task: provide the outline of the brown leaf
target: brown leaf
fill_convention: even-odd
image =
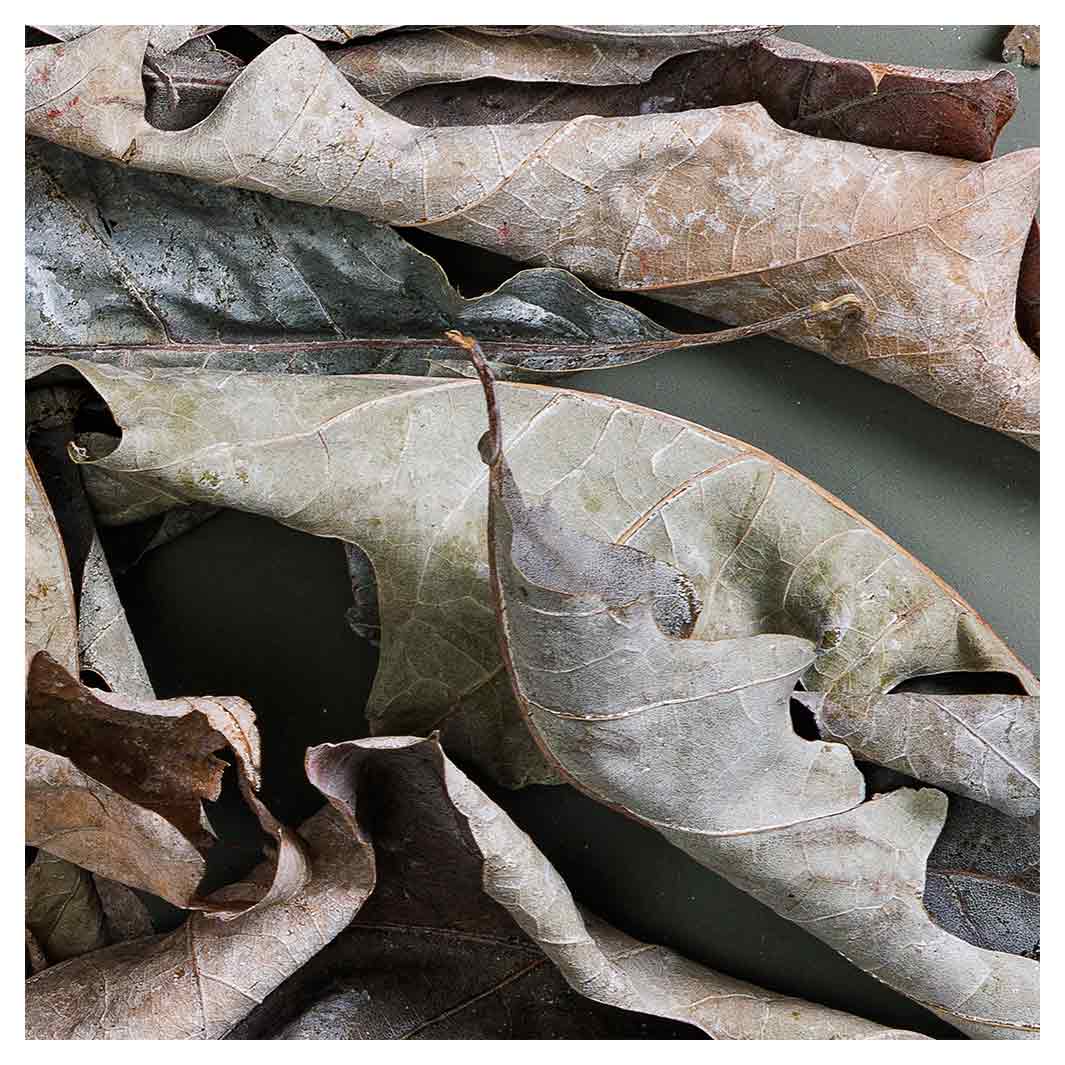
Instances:
[[[263,863],[245,882],[217,892],[209,899],[213,910],[232,913],[243,900],[260,895],[260,902],[229,920],[197,913],[173,933],[119,944],[48,969],[26,983],[26,1035],[36,1039],[171,1038],[217,1039],[226,1033],[259,1001],[331,940],[351,920],[374,885],[373,854],[354,826],[354,811],[339,812],[330,807],[303,824],[300,834],[310,858],[310,877],[303,887],[289,898],[279,899],[269,886],[275,878],[272,863]]]
[[[419,126],[566,120],[589,114],[612,116],[664,113],[758,101],[780,125],[806,133],[878,147],[922,151],[980,161],[991,159],[997,136],[1017,106],[1016,80],[1007,72],[929,70],[835,58],[806,46],[777,37],[766,37],[729,50],[682,56],[661,66],[640,85],[607,91],[580,87],[578,77],[560,75],[521,80],[565,83],[520,85],[502,64],[471,64],[451,74],[447,91],[420,88],[388,102],[387,110]],[[372,99],[377,82],[362,70],[373,71],[373,58],[403,53],[404,63],[427,46],[416,33],[387,41],[362,43],[336,60],[358,90]]]
[[[711,640],[689,639],[702,605],[692,582],[674,567],[628,545],[613,544],[572,530],[550,503],[527,503],[507,462],[493,382],[475,342],[456,337],[472,354],[485,388],[490,423],[479,450],[489,469],[489,555],[504,661],[525,720],[541,749],[577,788],[658,831],[689,855],[828,943],[851,961],[971,1035],[990,1039],[1038,1034],[1038,966],[1024,958],[980,949],[936,926],[923,905],[926,862],[946,818],[946,797],[933,789],[901,789],[864,803],[865,784],[845,745],[800,739],[789,720],[788,697],[799,679],[818,658],[813,643],[784,633]],[[873,641],[888,639],[894,622]]]
[[[312,748],[308,753],[308,776],[336,803],[358,809],[377,855],[378,887],[353,922],[335,941],[253,1011],[233,1036],[243,1038],[579,1038],[677,1034],[662,1024],[646,1030],[649,1015],[693,1025],[713,1038],[913,1038],[835,1011],[771,993],[710,971],[665,948],[636,941],[578,908],[557,872],[511,819],[445,757],[435,739],[383,738]]]
[[[33,656],[27,682],[27,842],[120,883],[152,892],[180,907],[207,906],[196,894],[204,869],[202,853],[214,840],[205,819],[201,801],[218,799],[225,763],[212,752],[228,747],[235,757],[242,793],[279,850],[273,892],[288,898],[305,880],[304,861],[296,839],[274,820],[254,795],[259,783],[259,741],[251,708],[241,699],[207,697],[158,701],[140,700],[85,687],[46,653]]]
[[[1022,337],[1038,355],[1040,347],[1040,233],[1038,221],[1033,221],[1022,260],[1017,293],[1017,311],[1018,327]]]
[[[871,310],[860,326],[842,330],[800,326],[779,331],[783,338],[906,388],[938,407],[1036,446],[1038,432],[1038,360],[1016,332],[1015,301],[1020,260],[1039,196],[1037,148],[978,164],[830,141],[782,130],[758,104],[624,119],[584,118],[565,123],[424,130],[368,106],[313,43],[295,34],[281,39],[254,60],[211,115],[191,130],[164,133],[145,122],[141,70],[148,30],[105,28],[64,46],[32,49],[27,68],[27,130],[71,148],[145,168],[268,191],[286,198],[350,209],[393,224],[418,226],[532,263],[560,266],[604,287],[648,294],[723,321],[761,320],[854,291]]]
[[[1040,27],[1036,25],[1019,25],[1012,28],[1003,41],[1002,57],[1004,62],[1011,63],[1020,59],[1024,66],[1037,68],[1040,64]]]

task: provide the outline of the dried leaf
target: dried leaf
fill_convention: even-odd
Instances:
[[[542,750],[578,788],[600,801],[656,829],[690,856],[817,936],[854,963],[974,1037],[1031,1037],[1038,1033],[1038,966],[1027,959],[977,948],[936,926],[923,905],[926,861],[946,819],[946,797],[933,789],[901,789],[865,802],[865,784],[845,745],[801,739],[792,729],[787,700],[800,676],[820,668],[813,642],[783,633],[710,640],[689,638],[699,612],[714,614],[717,602],[680,570],[628,544],[611,543],[573,530],[549,502],[527,502],[507,461],[493,383],[474,342],[457,338],[472,351],[485,387],[490,424],[479,449],[489,469],[489,553],[504,659],[525,720]],[[876,655],[899,629],[897,614],[884,626],[867,629]],[[876,591],[851,578],[841,589],[872,598]],[[741,545],[754,527],[748,518]]]
[[[393,98],[422,85],[469,81],[486,75],[516,81],[608,86],[644,83],[666,61],[678,55],[713,48],[729,48],[744,45],[768,32],[768,27],[715,27],[712,32],[693,35],[643,36],[561,35],[554,37],[532,33],[512,36],[487,35],[465,27],[441,27],[379,39],[333,54],[330,58],[367,99],[381,106]],[[716,52],[703,61],[717,62]]]
[[[141,70],[148,30],[105,28],[69,44],[30,49],[27,71],[27,130],[60,144],[130,165],[271,192],[286,198],[358,211],[378,221],[417,226],[528,262],[562,267],[605,287],[651,295],[722,321],[763,320],[854,291],[871,310],[860,328],[790,327],[776,335],[908,389],[933,405],[1036,446],[1038,431],[1038,360],[1016,332],[1015,299],[1020,262],[1038,197],[1038,149],[1031,149],[979,164],[829,141],[782,130],[758,104],[624,119],[584,118],[565,123],[427,130],[411,126],[366,104],[314,44],[297,34],[282,38],[255,59],[208,118],[190,130],[165,133],[147,124]]]
[[[114,484],[135,496],[228,506],[270,516],[296,529],[357,544],[369,556],[378,584],[382,631],[381,660],[366,714],[376,734],[419,734],[440,728],[446,749],[511,785],[552,778],[515,711],[500,657],[487,575],[484,472],[473,451],[485,417],[476,381],[375,376],[320,378],[157,370],[145,373],[80,362],[75,368],[104,399],[124,434],[118,450],[80,467],[104,522]],[[542,386],[501,384],[497,388],[509,435],[508,458],[529,497],[547,500],[577,530],[635,547],[686,571],[706,605],[694,635],[715,640],[782,631],[814,641],[818,651],[802,682],[860,711],[910,677],[953,671],[998,671],[1015,674],[1032,693],[1036,681],[967,603],[880,532],[800,475],[757,449],[681,420],[611,399]],[[49,358],[34,362],[42,386],[73,370]]]
[[[202,853],[214,840],[205,818],[201,801],[218,799],[225,763],[212,753],[227,746],[235,757],[243,794],[279,851],[271,892],[287,898],[300,888],[307,873],[297,840],[273,819],[254,795],[259,783],[259,741],[250,707],[241,699],[207,697],[158,701],[139,700],[86,687],[45,653],[32,657],[27,683],[26,841],[103,876],[156,894],[177,906],[199,908],[206,905],[196,894],[205,869]]]
[[[149,43],[155,48],[167,53],[177,50],[188,43],[221,28],[221,25],[156,25],[151,28]],[[34,25],[33,28],[66,43],[99,29],[98,25]]]
[[[115,943],[144,937],[153,934],[154,930],[149,911],[136,892],[120,883],[97,875],[93,879],[104,914],[110,942]]]
[[[1009,72],[929,70],[841,59],[778,37],[766,37],[726,51],[683,56],[669,61],[637,87],[605,91],[580,87],[580,79],[565,70],[561,76],[520,79],[564,82],[564,86],[507,84],[517,79],[500,64],[468,65],[451,73],[448,90],[419,89],[388,101],[387,111],[417,125],[468,125],[539,121],[565,121],[585,115],[615,116],[673,112],[758,101],[780,125],[805,133],[878,147],[922,151],[980,161],[991,159],[997,136],[1017,106],[1016,80]],[[375,57],[402,56],[405,67],[427,47],[428,34],[409,34],[389,40],[363,43],[335,58],[355,87],[371,100],[378,83],[371,74]],[[469,79],[483,79],[477,84],[460,84]],[[452,64],[462,56],[449,55]]]
[[[295,896],[279,900],[270,890],[272,863],[264,863],[244,882],[212,895],[213,907],[228,912],[247,897],[263,896],[259,903],[230,920],[195,913],[174,933],[119,944],[46,970],[26,983],[26,1037],[41,1039],[189,1038],[214,1039],[223,1036],[259,1001],[329,942],[352,918],[372,889],[374,877],[372,851],[354,827],[354,810],[343,814],[329,807],[303,824],[300,833],[310,857],[310,879]]]
[[[776,995],[715,973],[665,948],[638,942],[577,908],[563,881],[528,837],[485,794],[445,758],[436,740],[384,738],[312,748],[308,755],[308,776],[334,801],[359,810],[377,855],[378,887],[350,926],[327,948],[254,1010],[234,1035],[239,1038],[461,1038],[598,1038],[636,1034],[648,1021],[591,1004],[689,1023],[715,1038],[913,1038],[835,1011]],[[650,1035],[673,1035],[672,1029],[656,1025]]]
[[[155,694],[114,583],[109,566],[98,537],[94,536],[85,565],[79,605],[79,650],[82,669],[93,671],[103,679],[111,691],[139,699],[155,699]]]
[[[785,318],[707,334],[673,334],[626,305],[598,296],[567,272],[553,269],[523,270],[486,296],[465,300],[450,284],[438,265],[391,230],[351,214],[293,205],[238,189],[212,188],[177,178],[133,172],[37,143],[27,152],[27,337],[30,352],[59,351],[126,365],[203,367],[301,373],[401,372],[414,374],[468,368],[442,336],[452,326],[484,334],[495,365],[510,375],[572,372],[630,364],[679,347],[724,343],[800,320],[841,328],[855,297],[788,312]],[[222,304],[214,303],[214,291],[226,294]]]
[[[91,874],[79,867],[40,850],[31,865],[25,871],[25,921],[49,965],[99,949],[110,941],[103,910]]]
[[[46,651],[72,673],[78,670],[77,644],[77,623],[73,589],[70,572],[55,516],[28,451],[25,458],[25,640],[28,655],[38,650]]]
[[[904,693],[886,695],[856,715],[826,695],[798,693],[794,697],[814,714],[821,738],[846,744],[856,756],[990,805],[1019,818],[1033,814],[1039,810],[1039,698],[1007,695],[964,695]]]
[[[1004,62],[1011,63],[1020,59],[1024,66],[1037,68],[1040,64],[1040,27],[1036,25],[1013,26],[1003,41],[1002,57]]]
[[[1008,817],[986,805],[952,795],[948,822],[929,857],[924,902],[941,926],[967,942],[990,949],[1040,959],[1040,917],[1039,882],[1040,835],[1038,814],[1025,818]]]

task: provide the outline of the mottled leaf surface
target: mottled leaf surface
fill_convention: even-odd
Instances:
[[[628,364],[677,347],[727,342],[789,324],[784,319],[698,335],[676,335],[630,307],[597,295],[566,270],[522,270],[490,294],[466,300],[451,285],[438,265],[392,230],[352,214],[294,204],[235,188],[214,188],[180,178],[134,172],[35,141],[27,152],[27,335],[29,351],[64,350],[86,358],[135,366],[194,367],[288,373],[455,372],[454,350],[442,337],[450,327],[477,331],[501,373],[556,374]],[[789,321],[821,320],[825,327],[844,328],[844,312],[860,308],[853,295],[833,304],[791,311]]]

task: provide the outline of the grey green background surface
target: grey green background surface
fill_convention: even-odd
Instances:
[[[1019,444],[943,414],[901,391],[783,343],[757,338],[741,344],[672,353],[630,368],[573,376],[565,384],[656,408],[749,441],[795,467],[865,515],[960,591],[1032,669],[1038,671],[1038,455]],[[374,653],[347,631],[342,614],[351,601],[340,545],[295,534],[260,518],[225,514],[151,556],[121,580],[122,593],[160,696],[206,691],[240,694],[251,700],[263,725],[268,799],[279,815],[295,821],[314,808],[315,798],[300,776],[304,746],[366,732],[361,714],[375,666]],[[664,943],[733,975],[890,1023],[949,1037],[952,1030],[858,971],[804,932],[766,910],[668,846],[660,837],[563,788],[534,788],[515,794],[489,789],[559,867],[577,898],[634,935]],[[838,56],[928,67],[1001,69],[1001,41],[1009,27],[887,27],[787,26],[781,34]],[[999,153],[1039,144],[1039,72],[1015,65],[1021,106],[999,140]],[[680,331],[706,328],[703,320],[644,303],[641,308]]]

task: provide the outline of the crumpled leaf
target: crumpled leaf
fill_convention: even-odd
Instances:
[[[933,405],[1036,446],[1038,431],[1038,360],[1016,332],[1015,299],[1021,256],[1038,200],[1038,149],[1031,149],[979,164],[829,141],[781,130],[758,104],[622,119],[582,118],[573,122],[428,130],[408,125],[367,105],[316,46],[299,35],[284,36],[255,59],[208,118],[190,130],[166,133],[147,124],[141,72],[148,30],[105,28],[62,47],[46,46],[28,51],[26,130],[80,151],[139,167],[267,191],[286,198],[358,211],[378,221],[417,226],[528,262],[562,267],[606,288],[644,293],[725,322],[761,320],[854,291],[874,311],[862,327],[842,331],[804,326],[781,329],[776,335],[910,390]]]
[[[712,32],[699,34],[637,37],[573,35],[490,35],[464,27],[437,27],[380,39],[336,53],[330,58],[367,99],[380,106],[403,93],[423,85],[469,81],[491,72],[493,77],[519,81],[613,86],[646,82],[660,65],[675,56],[703,49],[737,47],[766,34],[768,27],[715,27]],[[718,58],[716,52],[703,59],[714,63]]]
[[[97,875],[93,879],[104,915],[109,938],[112,943],[141,938],[153,934],[154,928],[149,911],[136,892],[125,885]]]
[[[299,530],[355,543],[368,555],[376,576],[382,625],[380,663],[366,712],[373,733],[426,734],[439,727],[445,748],[511,786],[553,778],[517,716],[500,656],[487,570],[485,475],[474,449],[485,418],[478,384],[474,381],[376,376],[317,378],[167,370],[133,371],[85,362],[72,366],[100,395],[124,433],[119,448],[80,466],[102,522],[134,513],[130,498],[211,503],[269,516]],[[817,656],[802,674],[803,684],[860,710],[913,676],[956,671],[1012,673],[1033,693],[1036,680],[967,603],[879,531],[797,473],[751,446],[676,418],[607,398],[541,386],[500,383],[498,395],[508,433],[508,459],[530,498],[547,500],[575,529],[649,553],[687,572],[705,605],[694,635],[715,640],[782,631],[814,641]],[[72,373],[60,360],[33,360],[40,386]]]
[[[79,469],[71,463],[66,449],[75,437],[74,420],[87,401],[85,388],[35,389],[27,397],[28,446],[39,467],[41,479],[56,502],[55,519],[61,544],[56,545],[70,569],[72,585],[77,588],[77,656],[65,656],[68,669],[94,672],[110,690],[134,697],[154,699],[154,691],[116,590],[109,563],[96,532],[96,524],[82,485]]]
[[[974,1037],[1026,1037],[1038,1034],[1038,966],[1026,958],[976,948],[934,924],[923,904],[926,860],[946,820],[946,796],[932,789],[901,789],[865,802],[865,783],[845,745],[801,739],[790,724],[787,698],[816,655],[810,640],[772,633],[729,639],[690,639],[698,612],[716,608],[678,568],[634,548],[575,532],[549,503],[526,501],[506,458],[494,386],[474,343],[457,337],[472,351],[485,387],[490,423],[479,449],[489,469],[489,554],[504,660],[526,722],[541,748],[575,786],[596,799],[654,828],[689,855],[819,937],[854,963]],[[894,621],[875,640],[879,645],[894,627]]]
[[[635,86],[604,91],[591,88],[571,62],[548,67],[549,50],[542,49],[544,70],[535,78],[529,68],[512,71],[499,59],[501,43],[523,56],[530,44],[520,40],[495,43],[492,63],[478,63],[480,39],[465,30],[446,55],[448,66],[420,70],[417,61],[430,55],[441,31],[425,31],[358,45],[332,57],[358,91],[416,126],[507,124],[518,121],[564,121],[585,115],[615,116],[674,112],[754,101],[761,103],[777,123],[800,132],[879,147],[924,151],[980,161],[991,159],[996,138],[1017,107],[1016,79],[1007,71],[927,70],[832,57],[807,46],[770,35],[739,44],[731,50],[685,55],[668,61]],[[401,64],[409,86],[402,98],[390,88],[400,81],[389,77],[394,67],[376,70],[375,62]],[[447,81],[448,91],[414,88]],[[538,85],[507,84],[520,81],[545,83]],[[480,84],[460,84],[480,78]]]
[[[218,799],[225,763],[212,753],[227,746],[235,757],[242,793],[278,849],[272,893],[288,899],[306,880],[305,861],[297,840],[270,815],[254,795],[259,785],[259,741],[251,708],[241,699],[206,697],[157,701],[139,700],[86,687],[46,653],[37,653],[31,660],[27,682],[26,842],[103,876],[154,893],[177,906],[199,908],[208,905],[196,893],[205,870],[202,853],[214,841],[201,801]]]
[[[124,885],[90,872],[40,849],[26,870],[25,885],[25,924],[40,955],[34,965],[35,972],[50,965],[100,949],[109,944],[153,934],[153,927],[147,909],[136,893]]]
[[[26,993],[26,1037],[39,1039],[166,1038],[216,1039],[228,1032],[253,1006],[329,942],[350,921],[372,889],[374,880],[373,853],[354,825],[354,810],[341,812],[330,806],[303,824],[299,834],[310,857],[310,877],[303,888],[290,898],[278,898],[270,888],[272,863],[263,863],[243,882],[211,895],[212,907],[229,912],[249,897],[262,896],[258,903],[228,921],[197,913],[173,933],[116,945],[47,969],[28,981]]]
[[[25,922],[50,965],[98,949],[110,942],[103,909],[91,874],[77,866],[40,850],[25,873]]]
[[[636,1034],[648,1021],[591,1004],[693,1024],[715,1038],[913,1038],[829,1009],[772,994],[704,968],[663,947],[638,942],[578,908],[557,872],[512,820],[446,758],[435,739],[389,738],[319,746],[308,751],[308,775],[331,800],[359,810],[377,856],[378,886],[356,918],[336,940],[254,1010],[233,1036],[242,1038],[494,1038],[601,1038]],[[672,1029],[654,1027],[650,1035],[673,1035]]]
[[[783,319],[699,335],[674,334],[626,305],[598,296],[565,270],[523,270],[488,295],[465,300],[451,285],[438,265],[391,230],[351,214],[293,205],[241,189],[213,188],[174,177],[136,173],[36,142],[27,151],[27,340],[30,351],[62,351],[93,359],[138,366],[182,366],[322,373],[466,371],[442,333],[453,326],[484,334],[494,363],[506,374],[556,374],[625,365],[680,347],[731,342],[799,319],[845,328],[844,314],[857,302],[851,295],[829,304],[793,310]]]
[[[1040,64],[1040,27],[1036,25],[1019,25],[1012,28],[1003,41],[1002,57],[1004,62],[1011,63],[1020,59],[1024,66],[1037,68]]]
[[[794,698],[813,712],[821,739],[847,744],[854,755],[992,806],[1020,818],[1039,810],[1039,698],[1029,696],[898,693],[886,695],[856,714],[836,705],[833,699],[822,694],[796,693]]]

